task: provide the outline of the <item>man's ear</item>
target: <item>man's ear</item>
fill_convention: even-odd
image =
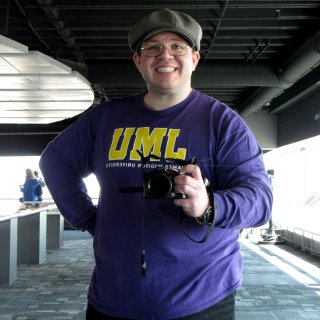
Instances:
[[[200,53],[198,51],[194,51],[192,54],[193,70],[195,70],[200,59]]]
[[[139,54],[136,52],[133,54],[133,60],[136,66],[140,73],[140,58],[141,58]]]

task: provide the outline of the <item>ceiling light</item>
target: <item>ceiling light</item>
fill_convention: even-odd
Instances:
[[[89,82],[82,76],[78,72],[74,71],[68,66],[48,56],[37,51],[28,51],[27,47],[3,36],[0,36],[0,123],[50,123],[58,121],[78,115],[90,107],[94,100],[94,93]]]
[[[72,72],[71,68],[52,58],[48,56],[37,51],[32,51],[22,54],[1,54],[4,61],[3,62],[14,67],[21,75],[26,73],[31,74],[68,74]]]
[[[0,36],[0,54],[17,53],[26,53],[28,52],[28,48],[25,46],[15,41],[1,35]]]

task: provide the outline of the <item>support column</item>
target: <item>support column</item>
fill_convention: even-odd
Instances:
[[[23,264],[39,264],[43,263],[46,259],[46,219],[47,211],[41,211],[36,213],[20,217],[18,221],[18,260],[17,258],[18,265]]]
[[[17,218],[10,218],[12,219],[5,220],[0,222],[0,284],[4,284],[9,285],[17,279]]]

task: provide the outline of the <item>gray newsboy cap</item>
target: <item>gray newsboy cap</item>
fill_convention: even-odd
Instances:
[[[130,48],[133,52],[137,50],[139,45],[145,40],[156,34],[160,32],[173,32],[178,34],[185,38],[198,52],[200,49],[200,43],[202,36],[202,31],[201,27],[197,21],[196,21],[190,16],[186,14],[168,9],[164,9],[157,11],[153,12],[145,16],[134,25],[129,32],[128,39]]]

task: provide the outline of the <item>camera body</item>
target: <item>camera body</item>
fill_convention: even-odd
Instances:
[[[143,174],[143,197],[146,199],[184,199],[188,197],[182,193],[174,193],[174,178],[182,173],[174,170],[160,168],[156,168],[155,170]]]

